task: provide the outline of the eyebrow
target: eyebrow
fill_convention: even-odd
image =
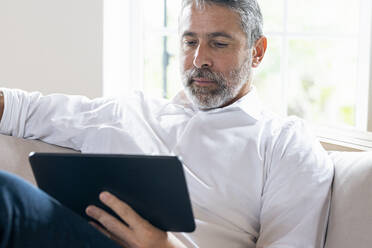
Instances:
[[[195,37],[197,36],[196,33],[188,31],[185,31],[182,35],[182,37],[188,36]]]
[[[232,39],[234,38],[230,35],[224,32],[216,32],[208,34],[208,37],[211,38],[222,37],[230,39]]]
[[[232,40],[233,38],[233,37],[225,32],[213,32],[208,34],[208,38],[224,37]],[[192,37],[196,37],[197,35],[196,33],[188,31],[187,31],[183,33],[182,37],[188,36]]]

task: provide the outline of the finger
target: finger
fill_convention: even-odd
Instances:
[[[109,207],[128,224],[130,228],[134,229],[134,228],[140,224],[142,225],[144,224],[148,224],[148,222],[139,215],[127,204],[119,199],[115,196],[108,192],[102,192],[99,196],[100,199],[103,203]]]
[[[129,247],[129,246],[126,242],[119,238],[117,236],[112,234],[103,228],[99,225],[92,221],[88,223],[91,225],[106,236],[110,239],[121,245],[123,247]]]
[[[131,236],[133,236],[132,230],[131,230],[120,221],[103,210],[94,206],[89,206],[86,210],[87,215],[98,221],[98,222],[102,224],[102,226],[106,228],[108,232],[115,235],[120,239],[127,241],[131,239]]]

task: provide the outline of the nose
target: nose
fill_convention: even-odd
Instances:
[[[205,45],[201,44],[199,44],[199,45],[195,51],[193,63],[196,68],[209,68],[213,66],[212,60],[209,53],[208,49]]]

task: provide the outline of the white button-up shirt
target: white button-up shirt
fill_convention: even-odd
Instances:
[[[72,148],[87,153],[108,153],[176,155],[182,158],[196,222],[197,227],[194,233],[176,235],[191,247],[238,248],[268,247],[273,248],[286,247],[323,247],[330,199],[330,188],[333,176],[333,166],[327,154],[316,139],[309,133],[301,120],[294,118],[280,118],[263,110],[254,87],[248,94],[233,104],[226,107],[207,111],[200,111],[193,106],[181,92],[172,101],[147,98],[141,93],[119,99],[106,99],[102,98],[91,100],[80,96],[52,95],[44,96],[39,93],[28,93],[18,90],[3,89],[5,97],[5,108],[3,118],[0,124],[0,133],[31,139],[40,139],[49,143]]]

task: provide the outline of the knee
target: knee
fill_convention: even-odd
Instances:
[[[34,187],[23,179],[13,174],[4,171],[0,171],[0,211],[6,211],[10,209],[23,204],[27,204],[28,200],[28,196],[29,192],[33,190]]]
[[[21,179],[16,176],[4,171],[0,171],[0,212],[2,216],[1,219],[3,220],[8,219],[2,215],[6,215],[8,218],[12,213],[14,199],[17,198],[17,192],[19,192],[19,190],[17,190],[17,186],[21,180]]]
[[[3,171],[0,170],[0,191],[3,192],[8,192],[15,193],[19,187],[24,187],[27,183],[21,178],[13,174]]]
[[[10,212],[16,215],[21,217],[26,216],[32,216],[36,215],[40,212],[46,212],[53,208],[53,206],[58,203],[44,192],[40,190],[36,187],[23,179],[13,174],[7,173],[9,172],[0,171],[0,211]]]
[[[15,218],[22,220],[32,219],[47,208],[48,204],[45,204],[47,196],[44,195],[47,195],[36,188],[36,187],[17,176],[4,171],[0,171],[0,224],[4,225],[8,225],[7,221],[11,221]]]
[[[0,247],[8,247],[7,243],[12,242],[13,238],[14,231],[20,226],[19,223],[26,219],[29,214],[27,212],[27,207],[30,202],[28,198],[28,192],[31,185],[19,177],[4,171],[0,171]],[[1,246],[5,244],[5,246]]]

